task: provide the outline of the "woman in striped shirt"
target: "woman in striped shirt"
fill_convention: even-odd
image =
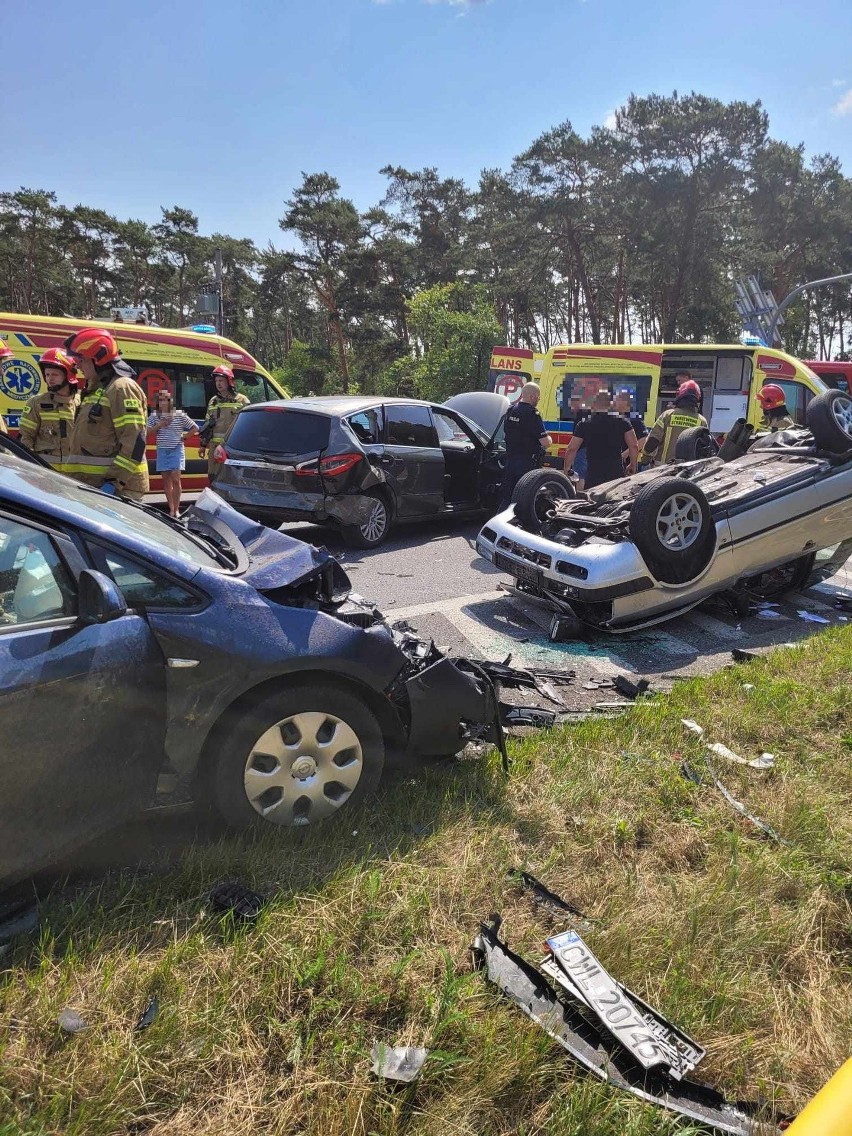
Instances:
[[[175,411],[173,396],[167,391],[160,391],[157,397],[157,411],[149,416],[148,427],[156,436],[157,452],[156,470],[162,475],[165,494],[170,515],[175,518],[179,515],[181,496],[181,472],[185,467],[184,438],[198,432],[197,424],[183,411]]]

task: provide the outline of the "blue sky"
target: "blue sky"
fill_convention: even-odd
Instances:
[[[536,136],[567,118],[584,134],[630,95],[694,90],[725,100],[763,100],[773,136],[805,146],[808,154],[834,153],[852,175],[852,2],[848,0],[772,0],[761,7],[732,0],[301,0],[122,0],[10,0],[2,23],[3,79],[0,96],[0,130],[5,143],[0,190],[22,185],[55,189],[63,203],[99,206],[121,217],[159,220],[159,206],[186,205],[199,215],[202,232],[220,231],[282,246],[289,242],[277,225],[285,201],[305,171],[329,170],[361,209],[377,202],[384,193],[383,165],[430,166],[474,184],[482,167],[506,167]]]

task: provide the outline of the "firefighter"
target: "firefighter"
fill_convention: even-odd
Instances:
[[[220,364],[213,369],[212,374],[217,391],[208,404],[206,418],[201,430],[202,443],[199,448],[199,455],[202,459],[208,454],[208,475],[211,483],[218,471],[218,465],[214,460],[216,447],[224,442],[231,430],[240,410],[251,402],[245,395],[236,392],[236,381],[233,370],[228,365]]]
[[[84,375],[86,386],[75,422],[65,472],[82,482],[96,487],[109,494],[120,494],[135,500],[142,500],[149,489],[149,476],[145,452],[147,411],[146,396],[135,380],[135,373],[121,357],[115,339],[107,330],[86,328],[68,337],[64,346]]]
[[[708,422],[699,411],[701,391],[697,383],[684,374],[676,377],[682,380],[678,387],[673,406],[662,413],[651,430],[643,448],[643,457],[657,464],[664,464],[674,459],[676,443],[679,436],[685,429],[697,427],[707,428]]]
[[[44,352],[38,362],[48,390],[30,398],[23,409],[19,423],[20,439],[25,446],[45,459],[58,471],[63,472],[70,450],[70,443],[74,422],[80,401],[76,362],[61,349],[51,348]]]
[[[796,423],[790,415],[785,402],[785,393],[779,385],[769,383],[763,386],[757,397],[763,411],[765,425],[771,432],[775,432],[795,427]]]
[[[6,362],[14,358],[14,352],[4,343],[0,341],[0,373]],[[0,434],[7,434],[8,431],[4,417],[0,413]]]

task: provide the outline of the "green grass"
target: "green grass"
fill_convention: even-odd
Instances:
[[[794,1112],[847,1057],[852,1029],[852,800],[851,629],[814,637],[806,646],[677,686],[671,697],[641,705],[623,717],[532,736],[512,745],[513,769],[507,782],[494,755],[436,769],[397,785],[338,829],[200,846],[179,861],[56,891],[44,905],[41,939],[17,947],[0,976],[0,1136],[220,1133],[264,1134],[656,1136],[695,1129],[579,1073],[562,1051],[472,970],[468,948],[480,919],[500,910],[511,945],[535,961],[547,934],[567,925],[534,906],[505,876],[511,866],[526,868],[597,920],[585,937],[610,970],[695,1035],[709,1051],[698,1073],[733,1096],[763,1095]],[[728,789],[790,842],[777,846],[738,817],[710,785],[694,786],[678,772],[682,759],[702,768],[701,744],[679,725],[685,715],[742,755],[775,752],[778,766],[767,774],[715,762]],[[256,925],[238,929],[205,908],[208,888],[222,878],[238,878],[272,897]],[[376,1081],[368,1067],[375,1042],[427,1045],[432,1052],[419,1083],[407,1089]],[[82,1035],[60,1037],[55,1018],[64,1006],[74,1007],[91,1025]],[[131,1027],[152,993],[160,997],[160,1016],[147,1032],[135,1035]]]

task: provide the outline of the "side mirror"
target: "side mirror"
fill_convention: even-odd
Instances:
[[[114,582],[102,572],[86,569],[81,572],[78,582],[78,619],[84,624],[88,625],[108,623],[121,617],[127,612],[127,606],[122,594]]]

